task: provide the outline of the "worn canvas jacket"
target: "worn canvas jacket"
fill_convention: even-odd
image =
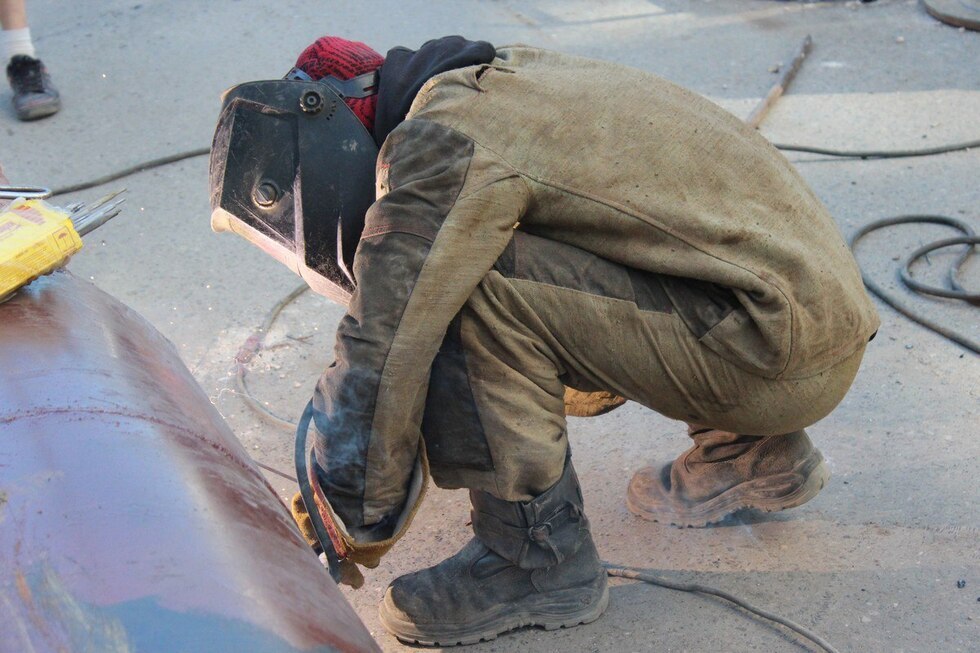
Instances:
[[[804,378],[823,371],[861,348],[878,327],[877,315],[863,288],[859,271],[832,218],[790,164],[757,132],[707,100],[658,77],[622,66],[525,47],[506,47],[488,64],[457,69],[434,76],[420,89],[405,120],[385,140],[377,164],[377,201],[369,211],[353,266],[357,289],[338,330],[335,362],[321,378],[315,397],[318,458],[325,492],[349,529],[381,524],[392,528],[403,510],[420,451],[420,426],[430,367],[449,324],[506,247],[516,229],[572,245],[635,269],[707,282],[731,290],[732,304],[716,312],[695,311],[682,316],[704,345],[742,369],[772,379]]]

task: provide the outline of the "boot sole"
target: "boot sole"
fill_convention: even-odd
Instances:
[[[47,102],[25,107],[15,109],[18,119],[26,122],[41,119],[57,113],[61,107],[60,101],[54,102]]]
[[[592,587],[581,587],[551,592],[546,595],[533,597],[529,604],[518,607],[511,605],[504,606],[486,616],[478,622],[469,624],[418,624],[400,618],[390,613],[383,601],[380,611],[380,621],[387,630],[403,643],[445,647],[474,644],[495,639],[500,635],[516,629],[533,626],[541,627],[548,631],[572,627],[593,622],[602,615],[608,606],[609,594],[605,571],[600,579],[601,591]],[[599,594],[599,598],[582,607],[583,591]]]
[[[730,515],[740,510],[751,509],[771,513],[802,505],[817,495],[832,475],[819,452],[815,450],[814,454],[797,464],[791,472],[767,476],[740,484],[705,502],[689,506],[665,501],[651,509],[649,497],[636,497],[631,486],[627,494],[627,507],[635,515],[649,521],[661,522],[680,527],[700,528],[720,522]]]

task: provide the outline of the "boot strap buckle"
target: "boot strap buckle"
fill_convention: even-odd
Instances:
[[[528,536],[531,541],[540,544],[548,542],[552,532],[552,525],[548,522],[545,522],[533,525],[527,529]]]

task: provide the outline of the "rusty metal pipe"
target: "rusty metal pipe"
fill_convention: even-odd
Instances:
[[[37,280],[0,307],[0,652],[5,653],[71,651],[212,652],[378,651],[377,645],[292,523],[292,518],[167,341],[139,315],[89,283],[61,272]]]

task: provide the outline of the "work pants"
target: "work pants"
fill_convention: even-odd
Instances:
[[[745,434],[770,435],[788,433],[810,425],[827,415],[842,399],[855,377],[864,349],[808,378],[770,379],[745,370],[704,346],[678,313],[676,291],[670,300],[663,289],[665,277],[629,269],[572,246],[516,231],[512,242],[452,323],[432,369],[422,429],[433,478],[439,487],[479,489],[507,501],[526,501],[546,490],[560,478],[568,445],[564,397],[566,386],[586,392],[604,391],[641,404],[665,416],[692,424]],[[713,307],[712,288],[693,282],[684,301],[704,304],[704,313]]]

